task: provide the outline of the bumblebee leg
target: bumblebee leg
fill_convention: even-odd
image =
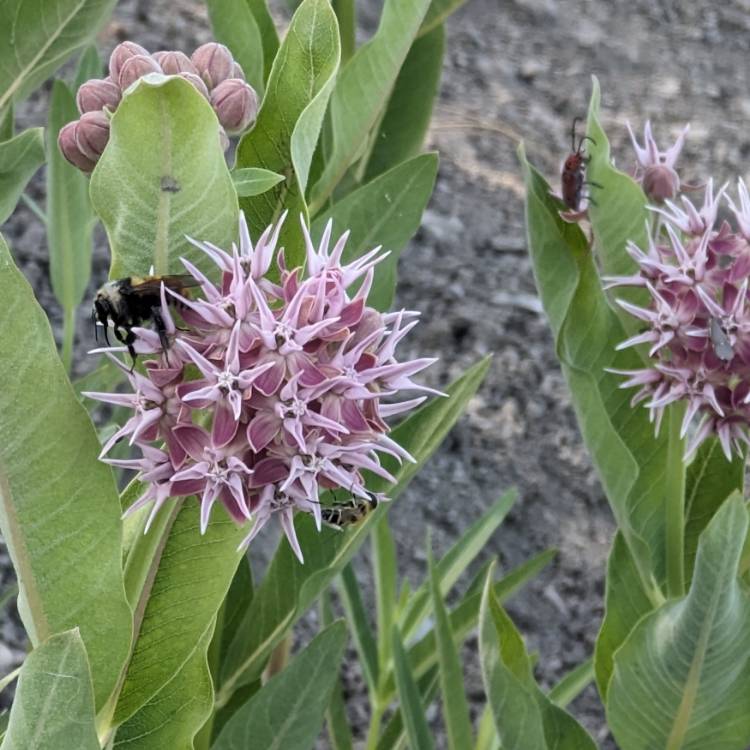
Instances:
[[[159,337],[160,341],[167,365],[169,366],[169,360],[168,356],[169,342],[166,327],[159,307],[154,307],[151,311],[155,329]]]

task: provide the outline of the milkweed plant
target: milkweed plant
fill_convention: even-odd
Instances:
[[[427,543],[428,575],[415,589],[399,577],[388,517],[409,481],[434,452],[480,386],[490,361],[479,361],[451,384],[437,383],[428,366],[451,351],[403,352],[422,311],[393,306],[399,256],[418,228],[437,174],[437,155],[422,149],[439,84],[446,17],[463,3],[386,0],[375,36],[358,46],[354,1],[302,0],[283,31],[263,1],[207,0],[213,40],[193,50],[149,50],[133,39],[117,45],[104,63],[92,41],[116,2],[61,0],[54,13],[27,0],[10,0],[0,32],[0,218],[5,222],[21,200],[45,226],[52,288],[63,312],[59,350],[46,315],[0,237],[0,527],[17,575],[16,604],[30,643],[24,663],[0,680],[8,710],[0,716],[1,750],[312,748],[400,748],[595,748],[594,740],[564,708],[594,680],[612,732],[621,748],[745,748],[750,741],[746,532],[743,480],[750,413],[750,200],[746,187],[683,179],[684,131],[670,147],[659,147],[649,124],[616,170],[600,120],[597,84],[565,202],[519,152],[526,179],[529,251],[583,435],[618,524],[607,572],[606,611],[594,655],[545,693],[534,679],[532,658],[501,604],[551,562],[552,549],[499,576],[491,559],[463,587],[457,584],[511,510],[516,494],[505,493],[437,560]],[[367,688],[369,723],[352,725],[340,670],[350,641]],[[476,631],[486,700],[474,722],[463,683],[461,644]],[[47,127],[15,131],[17,110],[50,77]],[[109,279],[90,284],[93,229],[99,223],[108,237]],[[44,164],[44,207],[24,190]],[[375,592],[360,586],[366,539]],[[74,324],[81,306],[94,325],[87,335]],[[91,337],[87,362],[73,356],[84,335]],[[265,569],[255,553],[276,546]],[[439,721],[426,711],[434,701],[441,707]]]

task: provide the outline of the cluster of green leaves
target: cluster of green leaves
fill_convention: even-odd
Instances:
[[[748,566],[742,552],[747,532],[747,510],[743,503],[744,459],[726,460],[715,439],[707,442],[687,466],[679,430],[682,415],[678,406],[671,406],[660,435],[656,436],[645,409],[630,408],[631,395],[619,388],[621,378],[607,370],[643,368],[647,356],[636,350],[616,351],[615,346],[633,332],[633,323],[602,290],[601,275],[632,275],[638,270],[624,249],[628,239],[645,248],[647,219],[646,199],[636,182],[612,166],[608,140],[599,120],[600,91],[595,79],[586,132],[590,136],[588,178],[601,186],[590,209],[593,244],[580,228],[559,218],[560,206],[542,176],[519,154],[526,178],[526,223],[535,276],[582,433],[619,526],[610,557],[607,574],[606,611],[595,650],[595,676],[612,732],[623,750],[696,748],[711,747],[743,750],[750,741],[750,725],[746,709],[750,688],[750,659],[746,646],[748,598],[739,581]],[[618,290],[618,296],[639,303],[645,290]]]
[[[379,29],[368,42],[357,48],[354,0],[303,0],[281,40],[263,0],[208,0],[215,36],[229,46],[263,99],[257,123],[240,141],[234,166],[228,168],[218,140],[216,117],[207,102],[183,79],[157,76],[132,88],[111,119],[110,141],[89,182],[63,159],[56,146],[57,132],[76,116],[74,90],[83,80],[101,75],[101,63],[93,47],[84,50],[73,83],[53,82],[46,137],[39,128],[13,137],[13,107],[76,51],[83,50],[115,4],[100,0],[6,1],[0,15],[13,21],[0,29],[0,219],[9,215],[47,150],[47,198],[44,210],[26,198],[47,226],[52,283],[66,316],[61,362],[48,321],[0,238],[0,360],[0,526],[19,577],[18,606],[33,649],[23,666],[1,749],[26,748],[247,748],[310,748],[321,730],[324,712],[335,747],[351,745],[336,679],[348,629],[332,617],[327,590],[336,581],[367,676],[375,713],[371,730],[372,747],[396,747],[425,735],[423,708],[442,684],[451,738],[471,736],[465,702],[452,701],[460,670],[456,649],[478,622],[482,598],[503,600],[551,559],[546,552],[496,581],[485,567],[449,612],[442,601],[508,512],[514,497],[501,498],[430,571],[430,579],[412,593],[405,586],[397,596],[395,552],[385,516],[409,481],[435,451],[481,383],[490,362],[478,362],[446,389],[450,397],[428,403],[398,426],[392,436],[416,458],[416,464],[386,466],[398,480],[391,488],[373,477],[372,489],[387,491],[394,502],[381,505],[363,524],[347,532],[316,531],[308,516],[297,520],[297,531],[307,561],[301,566],[284,540],[257,586],[237,545],[244,533],[219,512],[201,537],[197,503],[193,498],[166,508],[146,536],[144,512],[119,519],[141,490],[135,482],[119,496],[111,470],[96,459],[101,439],[78,398],[84,384],[70,384],[74,316],[90,277],[92,228],[99,219],[107,232],[112,255],[111,276],[180,270],[180,256],[202,263],[186,235],[228,246],[236,237],[238,209],[245,209],[254,236],[288,210],[282,241],[290,267],[304,259],[299,216],[320,236],[330,218],[337,233],[351,229],[346,261],[381,243],[391,253],[373,282],[372,304],[386,310],[393,300],[398,256],[418,227],[436,178],[437,156],[421,152],[439,82],[444,40],[443,21],[463,0],[386,0]],[[351,561],[371,531],[377,584],[377,638],[368,625]],[[323,630],[286,665],[285,652],[294,624],[320,601]],[[118,380],[106,365],[87,376],[85,387],[112,388]],[[491,747],[494,733],[486,718],[479,730],[476,747]],[[382,727],[383,714],[396,700],[400,706]]]

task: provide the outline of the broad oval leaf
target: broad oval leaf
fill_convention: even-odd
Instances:
[[[0,113],[10,102],[19,100],[26,96],[44,81],[78,49],[86,44],[95,34],[108,17],[116,4],[115,0],[11,0],[0,0]]]
[[[344,67],[337,81],[330,103],[330,115],[333,137],[333,148],[327,158],[322,174],[312,189],[311,202],[317,209],[324,204],[349,167],[363,151],[374,126],[387,105],[388,97],[429,6],[429,0],[413,0],[407,3],[400,0],[386,0],[378,29],[373,37],[357,51]]]
[[[433,31],[415,40],[401,68],[373,143],[365,171],[365,182],[412,157],[420,151],[428,131],[434,105],[439,89],[445,42],[445,32],[442,25],[438,25]]]
[[[181,77],[150,74],[137,82],[123,98],[111,120],[110,140],[92,175],[90,189],[93,206],[106,228],[112,254],[110,278],[147,274],[152,265],[156,273],[181,272],[180,256],[185,256],[205,267],[205,255],[190,245],[186,236],[228,247],[236,237],[238,211],[236,195],[219,141],[218,119],[205,98],[187,81]]]
[[[614,656],[614,671],[607,695],[607,718],[621,750],[649,750],[656,747],[672,750],[743,750],[750,742],[750,605],[750,598],[737,579],[738,565],[748,529],[748,514],[740,496],[734,493],[716,514],[700,539],[692,584],[686,597],[678,601],[670,601],[640,621]]]
[[[192,654],[171,680],[167,683],[127,721],[117,729],[113,746],[114,750],[153,750],[158,749],[181,750],[193,747],[193,739],[210,714],[213,704],[213,688],[206,658],[206,652],[211,635],[212,626],[201,638]]]
[[[136,636],[132,654],[126,668],[115,712],[115,724],[125,722],[159,693],[184,666],[197,650],[202,650],[204,662],[208,641],[200,640],[211,624],[225,597],[242,554],[236,549],[248,530],[239,527],[219,508],[204,535],[200,534],[199,505],[193,497],[173,506],[174,522],[164,526],[162,543],[153,551],[152,533],[142,536],[130,553],[129,560],[138,555],[138,545],[143,544],[151,556],[151,570],[139,577],[143,582],[135,612]],[[167,517],[170,513],[165,507],[159,515]]]
[[[557,355],[570,390],[579,425],[618,523],[632,554],[646,591],[657,601],[661,596],[658,585],[664,581],[666,572],[665,537],[665,499],[674,483],[674,477],[683,474],[682,450],[672,443],[666,429],[656,438],[646,408],[629,406],[632,394],[620,388],[623,377],[607,372],[605,368],[627,370],[642,367],[642,360],[633,350],[615,351],[616,345],[628,337],[624,327],[609,305],[602,288],[597,268],[584,235],[578,226],[566,223],[559,216],[560,204],[551,197],[549,187],[539,173],[530,166],[521,150],[519,154],[525,172],[526,190],[526,223],[529,247],[537,286],[555,339]]]
[[[14,137],[0,143],[0,225],[4,222],[12,213],[26,185],[36,171],[44,163],[45,157],[43,128],[33,128],[26,130]]]
[[[212,750],[307,750],[312,747],[322,725],[325,711],[338,675],[338,668],[346,642],[346,626],[340,621],[332,624],[320,633],[279,673],[273,677],[227,722],[213,746]]]
[[[237,687],[253,680],[260,674],[270,652],[292,625],[318,597],[337,573],[341,571],[363,542],[372,523],[387,511],[388,504],[383,504],[362,524],[348,533],[342,534],[326,527],[318,534],[309,516],[298,520],[298,536],[306,557],[304,565],[298,563],[287,543],[281,543],[262,583],[258,588],[242,626],[244,638],[235,640],[228,652],[228,661],[232,666],[222,675],[224,686],[218,697],[219,704],[226,702]],[[434,400],[406,419],[392,432],[391,437],[415,457],[418,463],[399,465],[384,461],[387,468],[398,480],[397,486],[388,490],[394,500],[418,470],[432,454],[459,417],[484,378],[490,361],[486,359],[476,364],[448,388],[449,398]],[[387,488],[373,482],[372,489]]]
[[[131,632],[131,613],[125,598],[121,565],[121,536],[120,507],[111,469],[96,459],[100,449],[95,429],[69,383],[57,353],[50,326],[28,283],[14,265],[5,242],[0,238],[0,362],[0,492],[0,526],[20,582],[19,608],[32,644],[38,645],[54,633],[79,626],[91,666],[97,707],[101,707],[113,688],[121,666],[127,655]]]
[[[344,254],[344,261],[351,261],[378,243],[391,254],[375,268],[375,278],[368,299],[369,304],[380,310],[386,310],[391,306],[395,291],[397,265],[401,252],[419,227],[422,215],[433,191],[438,165],[437,154],[427,152],[397,166],[346,196],[329,210],[316,218],[312,227],[313,238],[319,239],[329,218],[334,220],[334,237],[349,229],[350,235]]]
[[[86,651],[78,630],[74,629],[51,636],[31,652],[22,667],[6,733],[0,750],[99,750],[100,746],[96,734],[93,692]]]
[[[288,267],[299,265],[304,260],[303,244],[298,215],[308,216],[304,197],[309,170],[325,111],[338,68],[340,56],[340,46],[336,19],[328,0],[304,0],[294,15],[285,39],[275,59],[268,82],[267,90],[254,128],[242,138],[237,149],[237,168],[262,168],[284,175],[285,181],[261,196],[241,200],[251,233],[256,237],[286,209],[291,215],[282,230],[280,243],[285,249]]]

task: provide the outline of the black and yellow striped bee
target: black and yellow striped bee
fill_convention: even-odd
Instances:
[[[154,275],[142,277],[133,276],[107,282],[97,291],[93,304],[92,315],[97,339],[96,326],[97,320],[104,328],[105,340],[109,346],[108,332],[110,320],[116,339],[126,345],[135,364],[136,354],[133,344],[136,337],[131,328],[150,321],[159,336],[164,351],[168,350],[168,343],[165,324],[161,312],[161,285],[177,293],[185,295],[188,288],[198,286],[198,282],[191,275],[182,275]],[[174,298],[167,296],[167,300],[174,304]]]
[[[360,523],[379,506],[379,497],[374,493],[367,491],[368,499],[352,496],[347,500],[334,502],[334,504],[321,507],[321,513],[322,521],[327,525],[340,530],[354,526]]]

